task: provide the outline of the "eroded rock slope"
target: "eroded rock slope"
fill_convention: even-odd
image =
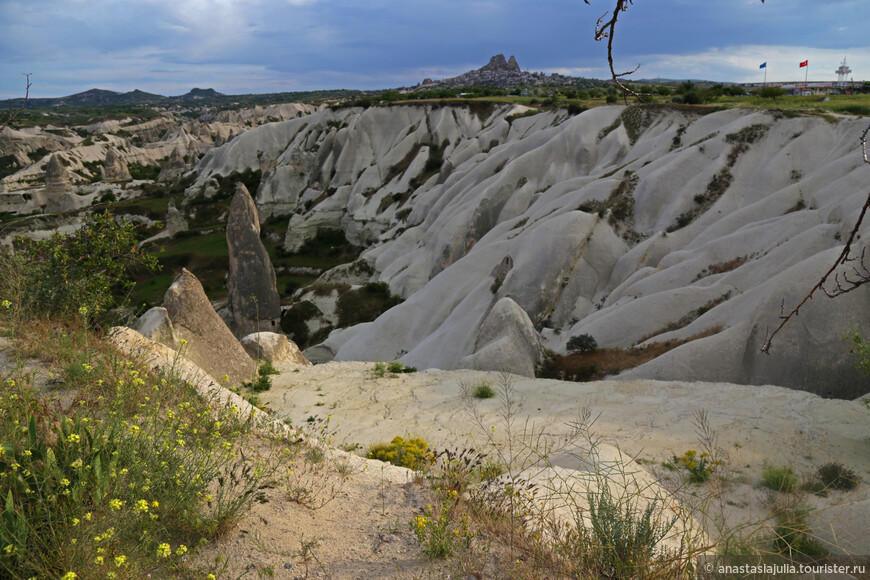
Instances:
[[[498,342],[499,336],[478,341],[480,327],[498,300],[509,298],[520,307],[551,349],[564,352],[569,337],[588,332],[605,348],[700,337],[620,376],[784,385],[828,396],[855,397],[870,390],[870,383],[855,371],[844,334],[851,327],[870,333],[866,314],[870,297],[863,289],[835,300],[817,299],[778,338],[769,357],[758,352],[766,332],[777,326],[780,304],[793,305],[831,264],[853,224],[870,185],[870,166],[863,163],[857,145],[867,120],[784,115],[757,110],[726,110],[707,114],[670,107],[602,107],[571,117],[563,111],[524,116],[521,107],[485,109],[421,106],[319,111],[303,118],[260,126],[207,153],[198,166],[198,180],[188,190],[189,198],[214,194],[217,177],[259,168],[264,175],[255,199],[262,219],[289,219],[284,247],[291,252],[324,228],[341,228],[351,243],[368,247],[362,256],[374,269],[371,280],[383,281],[406,300],[369,323],[334,332],[312,354],[339,360],[399,360],[418,367],[456,368],[462,361],[500,358],[475,356],[475,350]]]

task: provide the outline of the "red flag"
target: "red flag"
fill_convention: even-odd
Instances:
[[[804,61],[799,64],[799,68],[806,67],[808,66],[808,60],[807,60],[805,61]]]

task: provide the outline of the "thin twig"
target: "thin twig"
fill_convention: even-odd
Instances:
[[[13,110],[11,98],[9,101],[9,112],[8,117],[4,123],[0,127],[0,133],[25,109],[29,96],[29,90],[32,85],[30,78],[33,73],[23,73],[26,78],[26,85],[25,96],[21,105],[17,110]]]
[[[760,351],[768,355],[774,337],[788,322],[792,318],[799,315],[800,310],[813,296],[816,291],[820,289],[829,297],[835,297],[852,291],[870,281],[870,276],[864,276],[855,270],[858,275],[858,280],[850,281],[844,274],[843,278],[850,285],[845,287],[840,283],[838,275],[834,275],[837,282],[837,288],[832,291],[825,290],[824,285],[838,267],[859,259],[850,256],[851,246],[859,231],[870,204],[870,192],[862,208],[858,219],[852,230],[842,251],[835,262],[803,299],[788,315],[781,315],[782,321],[774,331],[766,336]],[[870,164],[867,151],[867,137],[870,132],[870,124],[860,135],[863,159],[865,163]],[[859,261],[864,269],[864,251]]]

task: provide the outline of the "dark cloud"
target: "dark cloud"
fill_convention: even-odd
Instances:
[[[586,76],[606,76],[603,44],[592,41],[595,20],[612,6],[612,0],[592,0],[592,7],[578,0],[421,1],[417,0],[145,0],[122,2],[107,0],[0,0],[0,97],[20,94],[22,72],[34,72],[34,92],[40,96],[55,96],[95,87],[168,93],[183,92],[195,84],[229,92],[258,92],[323,88],[380,88],[416,83],[425,76],[449,76],[484,64],[493,53],[515,54],[522,68],[533,70],[574,70]],[[798,54],[805,47],[847,53],[858,78],[870,78],[870,51],[865,35],[869,18],[861,0],[762,2],[758,0],[659,0],[636,3],[621,19],[616,38],[618,66],[629,68],[643,62],[643,76],[679,77],[694,61],[705,78],[728,80],[753,78],[754,48],[766,45]]]

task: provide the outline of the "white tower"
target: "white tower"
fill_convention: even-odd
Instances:
[[[835,71],[838,76],[838,80],[837,82],[838,86],[844,86],[848,79],[848,75],[852,73],[852,70],[848,67],[845,56],[839,68]]]

